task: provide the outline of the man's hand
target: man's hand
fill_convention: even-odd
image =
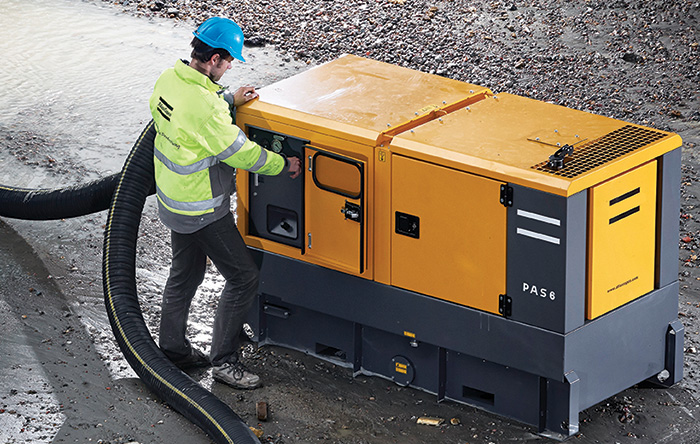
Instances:
[[[254,87],[248,86],[244,86],[246,87],[241,87],[237,89],[233,95],[234,102],[234,106],[239,106],[245,103],[258,97],[258,93],[256,92]]]
[[[291,173],[290,176],[293,180],[301,174],[301,163],[299,158],[295,157],[290,157],[286,159],[289,161],[289,165],[288,172]]]

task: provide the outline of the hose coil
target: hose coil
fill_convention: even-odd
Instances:
[[[113,332],[126,359],[143,382],[162,399],[205,432],[217,443],[240,444],[259,444],[259,440],[237,414],[226,404],[179,369],[164,355],[151,336],[142,314],[138,299],[135,271],[136,246],[141,216],[146,198],[154,192],[153,147],[156,131],[152,120],[143,131],[131,151],[120,173],[84,185],[57,189],[25,189],[0,185],[0,216],[30,220],[51,220],[81,216],[104,210],[109,208],[104,237],[102,273],[105,306]]]

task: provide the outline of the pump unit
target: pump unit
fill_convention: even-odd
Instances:
[[[437,394],[438,399],[462,402],[536,426],[541,433],[569,436],[579,431],[579,412],[647,378],[668,386],[682,379],[683,327],[678,318],[677,246],[681,138],[677,135],[510,94],[494,94],[486,88],[348,55],[261,89],[259,99],[237,109],[236,122],[252,140],[269,149],[302,159],[304,177],[266,176],[237,172],[237,220],[240,231],[261,268],[260,294],[248,320],[261,344],[276,344],[304,351],[352,369],[357,374],[378,375]]]

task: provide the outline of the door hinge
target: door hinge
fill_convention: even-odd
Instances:
[[[500,186],[500,203],[507,207],[513,206],[513,188],[505,183]]]
[[[505,317],[509,317],[512,316],[512,298],[506,295],[501,294],[503,295],[499,295],[499,313]]]
[[[310,232],[306,235],[308,235],[308,249],[311,249],[312,247],[312,235]]]

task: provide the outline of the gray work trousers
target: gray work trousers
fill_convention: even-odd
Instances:
[[[198,287],[204,279],[207,255],[227,282],[220,297],[214,320],[210,358],[213,366],[237,361],[240,344],[240,332],[246,315],[256,295],[259,277],[259,271],[246,247],[234,222],[233,215],[229,214],[193,234],[182,234],[171,231],[172,249],[172,265],[163,295],[159,342],[160,347],[169,358],[175,360],[187,357],[191,352],[191,345],[186,336],[187,322],[191,303]]]

